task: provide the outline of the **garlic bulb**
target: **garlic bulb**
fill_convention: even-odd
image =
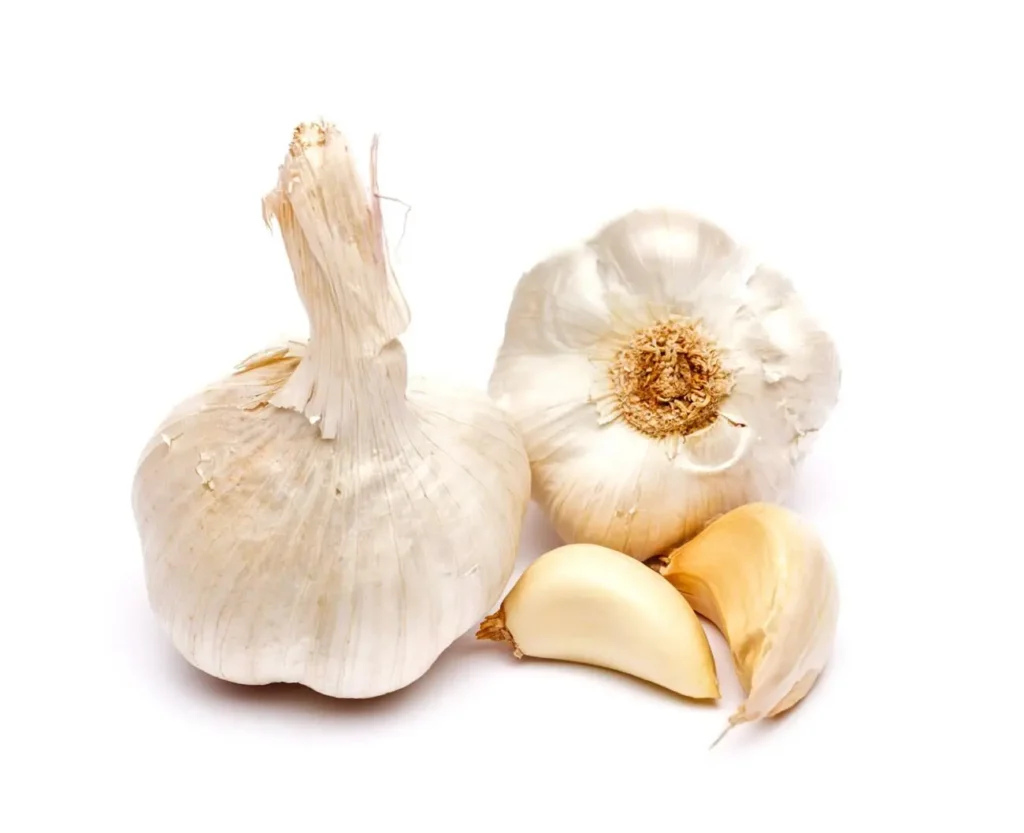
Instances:
[[[505,336],[490,381],[490,394],[517,421],[532,465],[534,494],[564,541],[599,544],[644,560],[688,539],[719,514],[754,500],[783,500],[791,485],[794,469],[837,401],[841,373],[834,344],[809,315],[786,278],[754,260],[719,228],[684,212],[636,211],[612,222],[586,243],[549,258],[521,277],[508,312]]]
[[[714,521],[691,540],[668,555],[660,571],[685,597],[694,610],[715,624],[730,645],[733,661],[747,698],[730,718],[728,728],[780,714],[793,707],[810,692],[830,658],[838,622],[839,596],[834,566],[821,539],[797,514],[781,506],[757,503],[736,508]]]
[[[423,383],[407,387],[406,357],[398,338],[408,324],[408,311],[387,263],[378,199],[366,197],[343,137],[326,123],[298,127],[274,189],[264,202],[266,219],[276,218],[312,328],[309,342],[267,350],[243,362],[234,373],[178,406],[160,426],[142,454],[133,487],[133,506],[140,536],[150,603],[183,657],[206,673],[238,683],[296,682],[335,697],[372,697],[404,687],[425,673],[441,652],[496,604],[510,577],[529,494],[529,466],[520,436],[504,414],[484,394]]]

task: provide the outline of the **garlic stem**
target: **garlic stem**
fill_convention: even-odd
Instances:
[[[276,218],[310,323],[310,339],[305,359],[271,401],[275,406],[297,410],[319,425],[323,438],[336,438],[342,421],[359,418],[352,405],[359,400],[361,411],[368,414],[398,407],[405,394],[408,373],[404,352],[397,340],[409,324],[408,308],[388,265],[378,196],[365,194],[344,137],[332,125],[308,122],[296,128],[286,160],[280,168],[278,185],[264,200],[264,219]],[[371,155],[371,188],[375,191],[376,138]]]

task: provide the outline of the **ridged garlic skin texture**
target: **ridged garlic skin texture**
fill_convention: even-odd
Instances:
[[[750,501],[784,499],[792,484],[794,469],[838,401],[840,364],[832,339],[815,323],[785,276],[753,260],[724,231],[688,213],[654,210],[633,212],[609,224],[589,241],[545,260],[522,277],[513,295],[503,341],[490,381],[490,394],[514,418],[524,437],[533,472],[533,493],[566,543],[596,543],[645,560],[695,535],[710,519]]]
[[[185,659],[209,674],[239,683],[297,682],[334,697],[370,697],[398,689],[424,675],[440,653],[496,605],[513,569],[529,488],[529,471],[520,438],[482,393],[413,388],[408,395],[409,410],[361,420],[356,442],[325,441],[304,416],[266,403],[298,364],[303,345],[294,345],[271,360],[262,359],[179,407],[160,427],[144,452],[134,486],[133,503],[140,531],[150,603]]]
[[[310,339],[252,356],[231,375],[174,409],[145,447],[133,485],[133,505],[141,541],[150,603],[180,652],[203,672],[238,683],[297,682],[334,697],[365,698],[396,691],[422,676],[448,646],[495,606],[511,575],[530,490],[529,465],[523,443],[510,419],[482,392],[407,381],[407,360],[399,338],[409,322],[408,310],[388,263],[375,176],[376,141],[371,150],[371,189],[364,190],[343,134],[322,121],[297,127],[274,189],[263,202],[266,219],[276,219],[310,323]]]

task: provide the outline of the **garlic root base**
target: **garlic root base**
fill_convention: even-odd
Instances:
[[[522,658],[524,654],[519,648],[511,634],[506,627],[502,613],[500,611],[485,618],[481,624],[476,634],[477,639],[508,642],[512,647],[514,655],[518,658]]]

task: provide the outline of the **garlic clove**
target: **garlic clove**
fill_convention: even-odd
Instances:
[[[608,278],[614,288],[618,284],[629,295],[642,295],[646,300],[661,303],[688,296],[706,283],[710,275],[707,266],[737,252],[737,243],[722,229],[705,219],[686,211],[663,208],[647,210],[634,210],[609,223],[589,240],[589,247],[596,251],[600,263],[615,264],[616,269],[607,271],[618,277]]]
[[[746,700],[729,719],[729,727],[774,716],[793,707],[808,694],[829,660],[837,625],[839,601],[835,570],[820,537],[797,515],[784,507],[766,503],[752,503],[733,510],[712,521],[701,533],[669,554],[660,573],[683,594],[696,612],[713,622],[727,639]]]
[[[517,657],[527,656],[580,663],[610,669],[647,681],[693,699],[716,699],[720,696],[714,662],[706,634],[692,608],[670,584],[638,560],[616,551],[591,544],[566,545],[545,553],[527,568],[504,600],[498,612],[483,620],[476,637],[510,643]]]

